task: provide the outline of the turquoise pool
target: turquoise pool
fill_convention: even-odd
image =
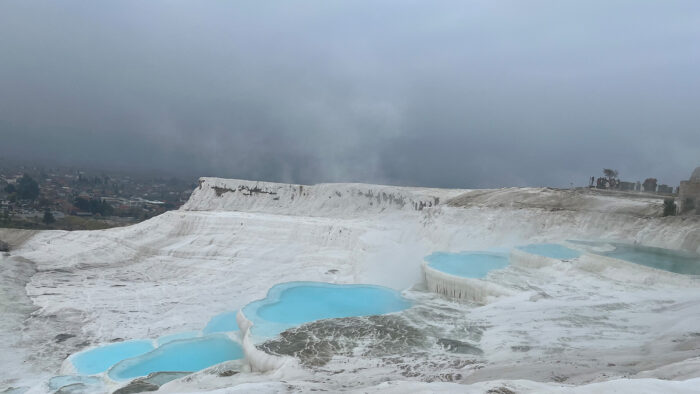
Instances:
[[[253,331],[258,335],[265,336],[272,336],[287,328],[309,322],[323,319],[384,314],[399,311],[410,307],[410,302],[402,297],[397,291],[380,286],[366,285],[341,285],[317,282],[291,282],[274,286],[270,289],[266,298],[249,304],[242,309],[246,317],[254,323]]]
[[[219,315],[215,316],[210,320],[206,326],[203,331],[204,334],[208,334],[212,333],[221,332],[237,331],[239,330],[236,319],[236,312],[227,312]]]
[[[151,351],[154,347],[152,341],[148,340],[133,340],[106,345],[78,353],[70,360],[79,374],[90,375],[104,372],[116,363],[127,358],[135,357]]]
[[[169,342],[146,354],[118,362],[109,370],[108,375],[115,380],[123,380],[147,375],[153,372],[194,372],[225,361],[243,358],[243,351],[239,344],[233,341],[223,334],[215,334],[202,337]]]
[[[542,244],[533,244],[522,246],[515,248],[525,252],[551,258],[565,260],[577,258],[581,256],[581,252],[564,246],[559,244],[544,243]]]
[[[178,340],[194,338],[200,336],[200,331],[185,331],[187,332],[182,332],[166,335],[159,337],[156,341],[158,346],[161,346],[167,343]]]
[[[111,344],[76,354],[70,359],[79,375],[92,375],[108,371],[109,378],[123,380],[147,375],[153,372],[194,372],[225,361],[243,358],[243,353],[239,344],[231,340],[224,332],[237,331],[236,312],[228,312],[213,317],[202,331],[191,331],[169,334],[154,340],[137,340]],[[322,319],[383,314],[402,310],[409,307],[410,303],[394,290],[380,286],[364,285],[339,285],[315,282],[294,282],[277,285],[271,288],[266,298],[247,305],[243,311],[254,324],[255,333],[267,337],[273,336],[285,329],[304,323]],[[159,346],[154,348],[154,342]]]
[[[162,336],[153,341],[149,340],[133,340],[105,345],[76,354],[70,359],[78,375],[92,375],[101,373],[109,370],[108,375],[113,378],[120,379],[146,375],[152,372],[193,372],[224,361],[241,358],[243,354],[240,346],[224,335],[211,335],[209,334],[237,331],[236,312],[228,312],[213,317],[202,331],[185,331]],[[85,376],[70,375],[56,380],[57,384],[67,379],[83,379]]]
[[[428,262],[428,266],[436,270],[449,274],[462,277],[473,278],[485,278],[490,271],[504,268],[509,265],[509,260],[507,254],[482,252],[472,252],[454,253],[436,252],[424,258]]]
[[[668,249],[629,244],[615,242],[593,241],[577,241],[571,240],[570,242],[584,246],[592,253],[619,259],[654,268],[680,274],[691,275],[700,275],[700,256],[692,253]]]

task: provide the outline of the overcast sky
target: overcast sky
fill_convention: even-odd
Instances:
[[[205,1],[118,0],[52,1],[2,0],[0,4],[0,156],[115,169],[307,183],[346,181],[446,187],[557,186],[580,185],[606,167],[618,168],[622,178],[637,181],[651,176],[675,186],[700,164],[700,1],[645,0],[382,1]]]

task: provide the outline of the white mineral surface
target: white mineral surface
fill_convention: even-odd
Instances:
[[[593,393],[616,390],[621,393],[697,392],[700,385],[700,279],[660,272],[632,264],[611,265],[593,255],[536,268],[516,265],[492,273],[484,279],[510,291],[481,305],[456,302],[426,291],[421,271],[423,257],[435,251],[506,250],[517,245],[578,239],[612,240],[700,253],[700,220],[692,217],[660,218],[661,199],[552,189],[447,190],[354,184],[326,184],[306,186],[202,177],[189,202],[180,209],[128,227],[96,231],[0,232],[13,246],[9,254],[0,255],[0,391],[12,387],[37,393],[48,392],[47,380],[72,370],[65,357],[89,347],[121,340],[150,338],[203,328],[212,316],[236,310],[265,295],[272,285],[292,281],[381,284],[402,291],[415,307],[391,315],[309,323],[259,347],[293,356],[296,361],[269,372],[250,372],[238,361],[239,373],[222,373],[225,364],[161,385],[159,392],[276,392],[317,390],[370,392],[551,393]],[[113,390],[123,384],[105,380],[104,390]]]

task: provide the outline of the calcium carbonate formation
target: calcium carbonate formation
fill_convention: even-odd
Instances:
[[[245,360],[250,367],[252,372],[267,372],[277,370],[288,364],[294,364],[298,362],[291,357],[273,355],[265,352],[257,348],[251,336],[250,330],[253,324],[245,315],[242,310],[239,310],[237,316],[237,322],[240,328],[242,346],[245,356]]]
[[[431,291],[454,299],[479,303],[484,303],[488,297],[505,295],[511,293],[501,286],[480,279],[461,277],[445,273],[437,270],[424,263],[423,268],[428,289]]]
[[[562,243],[565,239],[600,239],[700,253],[700,222],[693,217],[662,217],[662,199],[548,189],[516,188],[485,190],[447,190],[356,184],[294,185],[203,177],[186,205],[135,225],[97,231],[40,231],[13,245],[11,256],[0,253],[0,290],[14,302],[0,305],[8,310],[0,321],[0,365],[6,373],[0,379],[0,386],[29,388],[31,392],[50,392],[71,384],[96,385],[105,375],[79,376],[68,359],[62,376],[55,377],[67,355],[83,348],[83,343],[109,344],[118,339],[158,338],[157,347],[175,338],[185,339],[214,313],[236,310],[261,297],[276,284],[292,281],[314,281],[340,284],[369,283],[405,290],[420,281],[421,265],[430,290],[458,300],[490,304],[484,308],[455,303],[444,309],[444,301],[413,289],[406,292],[420,304],[401,313],[407,327],[432,335],[438,330],[445,333],[443,340],[474,344],[488,357],[488,363],[463,366],[456,373],[478,373],[484,380],[505,370],[520,380],[468,388],[483,392],[506,385],[516,391],[559,391],[560,384],[539,384],[555,375],[568,377],[567,384],[609,379],[598,372],[634,377],[618,387],[671,391],[678,385],[694,390],[698,382],[681,380],[696,378],[697,358],[688,358],[700,314],[700,284],[691,277],[598,255],[609,250],[599,247],[576,258],[553,258],[515,249],[507,256],[511,268],[495,268],[482,277],[465,277],[427,268],[423,257],[432,251],[488,249],[538,242]],[[239,318],[240,331],[228,334],[245,349],[245,358],[222,367],[242,372],[224,377],[207,370],[164,384],[163,392],[199,392],[243,384],[264,384],[268,386],[245,386],[250,391],[286,390],[280,376],[293,373],[298,390],[324,389],[331,392],[341,387],[374,386],[393,380],[395,392],[414,386],[397,382],[406,378],[398,368],[374,368],[386,355],[346,354],[317,369],[298,368],[254,347],[263,327],[248,310],[244,317],[256,323],[252,330]],[[434,380],[447,374],[442,359],[461,356],[430,344],[424,359],[421,352],[401,354],[403,363],[417,373],[415,379]],[[0,229],[0,239],[13,240],[12,236]],[[361,373],[347,367],[348,362],[362,367]],[[581,392],[605,391],[600,385]],[[365,349],[372,338],[357,341]],[[436,390],[440,387],[426,384],[421,390]],[[277,373],[247,373],[282,369]],[[106,385],[111,391],[118,388],[115,382]],[[468,386],[454,384],[458,393]],[[470,321],[480,322],[471,332]]]
[[[455,254],[436,253],[428,256],[423,264],[423,269],[427,285],[430,291],[455,299],[479,303],[485,303],[489,298],[512,294],[511,290],[487,280],[489,272],[504,268],[510,263],[521,267],[532,268],[538,268],[564,261],[576,259],[582,255],[579,251],[557,244],[532,244],[511,249],[510,256],[483,252],[478,252]]]

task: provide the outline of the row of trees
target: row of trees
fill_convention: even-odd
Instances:
[[[615,184],[620,182],[618,178],[619,172],[614,169],[606,168],[602,170],[605,177],[609,182],[609,184]],[[658,180],[655,178],[646,178],[642,185],[645,191],[657,191],[657,186]]]
[[[108,203],[100,199],[86,199],[78,196],[75,200],[73,205],[77,208],[82,211],[89,212],[93,214],[99,214],[102,216],[110,216],[114,212],[114,208]]]
[[[11,198],[23,200],[34,200],[39,197],[39,187],[37,182],[33,178],[26,174],[24,174],[19,180],[16,184],[9,184],[5,187],[4,191],[9,194]]]

